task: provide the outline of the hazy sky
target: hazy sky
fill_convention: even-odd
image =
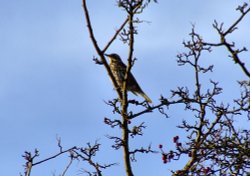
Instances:
[[[88,141],[93,143],[96,139],[103,144],[97,159],[109,162],[119,162],[120,164],[106,172],[115,176],[124,167],[121,158],[121,151],[113,151],[110,147],[112,143],[104,136],[108,134],[119,134],[119,130],[111,129],[102,122],[105,116],[112,118],[117,117],[104,102],[117,96],[103,67],[95,64],[92,59],[96,54],[90,41],[83,13],[81,0],[44,0],[40,1],[30,0],[0,0],[0,124],[0,169],[0,175],[12,176],[17,175],[24,170],[23,165],[25,161],[21,156],[25,150],[32,151],[37,147],[41,153],[39,159],[43,159],[57,152],[56,137],[61,136],[63,147],[84,146]],[[197,30],[203,35],[204,39],[218,42],[219,38],[212,26],[213,20],[224,21],[226,26],[232,23],[240,14],[234,10],[238,4],[245,1],[219,0],[211,0],[207,1],[193,0],[186,1],[180,0],[171,1],[159,0],[159,4],[151,4],[141,17],[145,22],[138,27],[139,34],[136,38],[135,56],[139,59],[132,71],[143,89],[157,105],[160,95],[170,96],[170,90],[180,86],[193,86],[192,73],[190,69],[177,66],[175,55],[185,50],[182,45],[183,40],[187,40],[192,24],[195,24]],[[186,134],[175,127],[187,114],[179,107],[178,112],[175,108],[168,111],[171,118],[167,119],[157,112],[146,115],[136,120],[135,125],[145,121],[147,128],[144,136],[132,141],[133,146],[146,146],[151,143],[156,149],[159,143],[174,149],[174,145],[171,141],[174,135]],[[125,18],[125,12],[117,8],[114,1],[87,0],[94,29],[98,42],[103,47]],[[212,57],[205,56],[204,64],[215,64],[215,73],[209,75],[224,86],[225,96],[230,98],[239,96],[239,90],[236,86],[235,80],[245,79],[240,70],[227,56],[224,49],[217,49]],[[134,163],[135,175],[169,175],[169,170],[181,167],[181,163],[175,162],[166,165],[162,164],[161,155],[139,155],[137,163]],[[34,167],[32,172],[34,176],[59,175],[68,161],[62,157],[40,166]],[[231,38],[243,46],[250,46],[249,25],[250,18],[249,14],[238,30]],[[117,40],[107,52],[111,53],[116,52],[125,58],[127,53],[127,47]],[[88,165],[76,162],[70,171],[70,175],[77,175],[83,167],[88,169]],[[141,101],[141,97],[136,97]],[[135,98],[132,94],[128,95]]]

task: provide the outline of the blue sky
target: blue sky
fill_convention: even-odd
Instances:
[[[0,102],[0,161],[1,165],[0,175],[17,175],[22,172],[24,161],[21,156],[25,150],[31,151],[38,147],[42,159],[58,151],[56,144],[56,136],[61,136],[64,149],[76,145],[84,145],[88,142],[93,142],[98,139],[103,145],[98,159],[110,162],[117,162],[121,163],[106,173],[116,173],[122,170],[123,164],[120,156],[121,152],[110,149],[111,141],[105,138],[105,134],[116,134],[120,132],[103,125],[104,116],[114,117],[110,108],[103,103],[116,95],[111,83],[103,67],[95,64],[92,59],[96,54],[90,41],[82,9],[81,0],[45,0],[41,1],[27,0],[0,0]],[[239,14],[234,10],[241,1],[216,0],[204,1],[192,0],[159,1],[159,3],[150,5],[140,19],[151,22],[141,24],[139,28],[139,34],[136,38],[135,55],[138,59],[134,68],[133,72],[144,91],[149,95],[156,105],[160,95],[170,95],[170,90],[183,85],[191,85],[190,77],[193,73],[189,69],[177,67],[175,54],[183,51],[182,41],[187,39],[191,28],[191,24],[195,24],[198,31],[207,39],[211,41],[218,41],[218,37],[212,27],[213,20],[224,21],[227,27]],[[136,120],[137,125],[144,120],[148,127],[144,136],[132,142],[135,146],[151,144],[156,147],[161,143],[174,147],[170,141],[175,134],[180,135],[184,133],[175,127],[186,113],[180,110],[171,109],[168,113],[175,118],[166,119],[157,112],[146,115]],[[106,1],[88,0],[89,10],[98,42],[103,47],[125,18],[125,13],[115,7],[115,1]],[[246,79],[242,74],[238,66],[233,64],[223,49],[217,49],[212,57],[205,56],[205,64],[215,63],[215,72],[210,76],[225,86],[225,97],[236,97],[239,93],[235,83],[231,81]],[[171,163],[165,166],[161,162],[160,155],[140,156],[134,166],[136,175],[162,175],[166,175],[170,169],[179,168],[182,163]],[[59,174],[65,166],[65,160],[63,157],[34,168],[32,174],[37,176]],[[237,32],[231,37],[242,46],[249,46],[250,40],[248,33],[250,17],[248,16]],[[125,58],[127,51],[127,47],[117,40],[107,52],[116,52]],[[77,175],[82,167],[89,168],[84,165],[75,163],[69,175]],[[153,169],[144,170],[146,166]]]

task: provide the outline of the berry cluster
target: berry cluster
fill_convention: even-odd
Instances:
[[[162,144],[158,144],[160,145],[158,146],[161,151],[162,156],[162,160],[164,164],[165,164],[171,161],[172,159],[177,160],[178,158],[178,154],[175,152],[171,150],[167,153],[165,151],[164,153],[163,146]],[[175,143],[177,148],[182,146],[182,143],[178,142],[179,138],[179,136],[175,136],[174,138],[173,136],[173,142]]]
[[[175,136],[174,138],[173,136],[173,141],[176,145],[177,148],[181,147],[182,145],[181,141],[180,143],[179,140],[179,136]]]
[[[162,148],[163,148],[163,145],[161,144],[160,143],[159,147],[161,150],[162,156],[162,160],[164,164],[165,164],[171,161],[171,159],[173,159],[175,155],[173,151],[172,150],[168,153],[165,153]]]
[[[158,148],[160,149],[162,157],[162,161],[164,164],[168,163],[173,160],[179,160],[180,156],[183,154],[189,155],[187,156],[189,157],[193,157],[193,155],[194,155],[190,149],[186,149],[182,144],[180,141],[180,140],[179,136],[174,136],[172,139],[172,141],[175,145],[176,146],[176,150],[175,151],[171,150],[168,152],[167,152],[163,149],[163,145],[161,144],[159,144]],[[211,174],[213,169],[210,167],[200,166],[202,167],[197,167],[196,171],[194,172],[204,175]],[[186,170],[179,170],[174,173],[179,176],[188,174]],[[206,154],[205,153],[205,150],[201,150],[200,153],[202,155]]]

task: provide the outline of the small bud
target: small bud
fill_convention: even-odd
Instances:
[[[201,154],[204,155],[205,153],[205,151],[203,150],[201,150]]]
[[[172,152],[169,156],[169,160],[170,159],[174,158],[174,154]]]
[[[163,147],[163,145],[161,144],[159,144],[159,148],[162,149]]]

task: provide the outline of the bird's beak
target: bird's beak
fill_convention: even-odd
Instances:
[[[103,55],[107,56],[109,61],[111,62],[111,59],[110,54],[105,54]]]

